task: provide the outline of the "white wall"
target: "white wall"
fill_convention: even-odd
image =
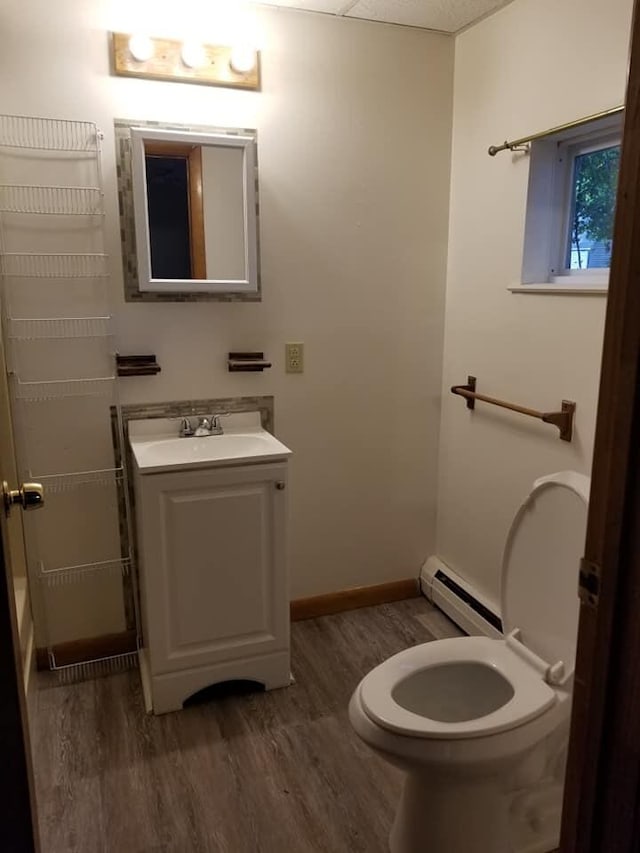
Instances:
[[[518,0],[456,38],[453,152],[438,511],[437,553],[488,598],[498,601],[502,547],[515,510],[536,476],[567,468],[590,473],[605,306],[604,296],[512,295],[506,288],[520,282],[528,159],[505,152],[493,159],[486,154],[488,147],[623,103],[632,0]],[[576,432],[572,445],[560,441],[555,428],[480,404],[470,414],[461,399],[448,393],[450,385],[464,383],[468,374],[477,375],[479,391],[546,411],[568,398],[577,402]]]
[[[202,163],[202,192],[206,269],[207,278],[222,280],[241,280],[247,277],[244,202],[244,150],[232,147],[206,145],[201,147]]]
[[[110,77],[106,29],[151,30],[152,34],[181,37],[187,21],[209,42],[223,39],[212,13],[213,0],[195,9],[192,3],[153,3],[88,0],[59,0],[53,9],[47,0],[4,0],[0,60],[3,111],[96,121],[103,131],[107,218],[121,352],[156,352],[163,371],[158,377],[123,380],[122,396],[128,402],[274,393],[277,435],[294,449],[291,497],[292,595],[296,597],[416,575],[425,556],[434,550],[437,447],[448,211],[453,39],[426,32],[288,11],[260,10],[254,22],[262,45],[263,91],[256,93]],[[113,117],[258,128],[264,301],[261,305],[207,304],[124,305],[122,296],[113,135]],[[224,368],[227,351],[260,348],[275,364],[266,374],[229,375]],[[305,341],[306,374],[285,376],[282,351],[286,340]]]

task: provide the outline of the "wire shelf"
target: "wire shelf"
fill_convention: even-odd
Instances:
[[[121,464],[122,421],[116,416],[117,382],[110,338],[109,262],[105,247],[101,149],[102,136],[93,122],[0,114],[0,213],[5,253],[0,255],[0,267],[4,296],[3,316],[12,354],[11,395],[22,423],[18,448],[20,469],[42,484],[50,499],[50,512],[26,521],[34,601],[55,678],[66,683],[137,666],[137,654],[129,643],[119,650],[125,654],[105,655],[81,663],[52,643],[50,616],[60,622],[59,607],[79,600],[89,607],[104,581],[110,588],[122,587],[125,624],[138,619],[132,579],[136,569],[130,558],[127,522],[122,513],[128,510],[127,474]]]
[[[130,571],[130,559],[123,558],[116,560],[110,560],[51,569],[46,569],[43,563],[39,563],[38,579],[51,587],[72,583],[92,576],[98,573],[109,576],[128,576]]]
[[[54,650],[50,648],[48,652],[51,677],[56,679],[58,684],[64,685],[73,684],[78,682],[116,674],[138,668],[138,651],[133,651],[122,654],[104,657],[77,663],[62,665],[57,664]]]
[[[14,115],[0,115],[0,146],[7,147],[59,151],[69,151],[93,153],[98,151],[99,136],[95,123]]]
[[[46,494],[53,493],[62,493],[76,489],[80,487],[96,485],[103,486],[111,486],[121,482],[123,477],[123,467],[95,470],[41,476],[37,474],[29,474],[33,480],[42,484]]]
[[[0,185],[0,211],[13,213],[60,215],[101,215],[103,211],[103,195],[100,189],[95,187],[46,186],[31,185]]]
[[[111,317],[107,316],[98,317],[72,318],[9,318],[9,338],[17,340],[60,339],[107,337],[113,334],[111,327]]]
[[[2,257],[2,272],[6,277],[33,278],[91,278],[104,277],[108,276],[107,263],[107,255],[102,253],[80,254],[45,254],[5,253]]]
[[[14,385],[14,394],[16,399],[27,402],[39,402],[69,397],[97,397],[113,395],[114,389],[115,375],[110,376],[81,379],[36,381],[22,381],[15,378]]]
[[[77,278],[32,278],[4,278],[4,315],[7,322],[7,334],[9,334],[9,324],[13,321],[48,319],[85,318],[105,317],[112,314],[111,296],[108,277]],[[16,332],[19,327],[19,321],[15,326]],[[0,269],[3,264],[0,258]]]

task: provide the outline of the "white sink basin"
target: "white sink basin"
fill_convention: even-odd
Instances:
[[[292,453],[289,449],[259,425],[259,415],[250,419],[245,413],[221,418],[224,434],[219,436],[191,437],[183,438],[177,436],[179,422],[166,419],[151,419],[143,421],[131,421],[129,425],[130,443],[139,473],[144,474],[186,469],[273,461],[286,459]]]

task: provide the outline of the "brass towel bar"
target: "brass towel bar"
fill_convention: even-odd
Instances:
[[[526,150],[525,146],[529,143],[546,137],[580,127],[592,121],[623,113],[625,108],[623,104],[583,118],[560,125],[553,128],[511,141],[506,141],[501,145],[493,145],[489,147],[488,154],[492,157],[505,150],[518,151]]]
[[[474,410],[476,400],[501,407],[531,417],[541,420],[546,423],[555,425],[559,430],[561,440],[571,442],[573,433],[573,422],[576,406],[575,402],[566,400],[562,401],[561,411],[551,412],[543,412],[484,395],[476,392],[476,377],[469,376],[466,385],[456,385],[451,388],[452,393],[466,398],[467,409]]]

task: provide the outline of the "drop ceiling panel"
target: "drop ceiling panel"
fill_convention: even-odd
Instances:
[[[504,0],[359,0],[348,13],[349,17],[355,17],[407,25],[450,32],[454,32],[476,20],[504,4]]]
[[[350,3],[345,0],[261,0],[262,4],[326,13],[338,15],[342,15],[349,7],[353,6],[353,0]]]
[[[452,33],[456,32],[507,4],[510,0],[261,0],[269,5],[326,13],[389,23],[399,24]]]

